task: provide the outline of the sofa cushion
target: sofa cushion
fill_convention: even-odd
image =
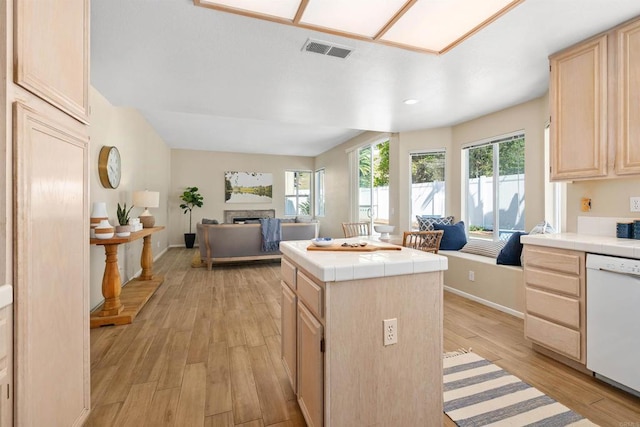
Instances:
[[[453,224],[454,217],[452,216],[443,217],[439,216],[421,215],[417,215],[416,218],[418,222],[419,230],[422,231],[430,231],[434,230],[434,224],[438,224],[449,225]]]
[[[434,230],[444,230],[440,246],[440,250],[460,250],[467,242],[464,222],[461,221],[453,225],[449,225],[437,223],[433,223]]]
[[[215,219],[211,219],[203,218],[201,222],[203,224],[218,224],[219,222]]]
[[[523,245],[520,241],[520,236],[528,234],[526,233],[517,231],[513,233],[502,250],[500,252],[497,258],[497,264],[505,265],[520,266],[522,265],[521,260],[521,256],[523,248]]]

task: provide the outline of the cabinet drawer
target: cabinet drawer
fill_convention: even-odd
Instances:
[[[540,268],[526,268],[524,272],[525,280],[525,284],[528,286],[534,286],[539,288],[546,289],[576,297],[580,297],[580,283],[581,277],[569,275],[538,269]]]
[[[291,289],[296,290],[296,269],[295,265],[288,261],[283,257],[281,260],[281,275],[283,280],[288,284]]]
[[[317,284],[305,275],[299,272],[297,274],[297,290],[299,299],[302,300],[312,313],[318,317],[323,319],[323,302],[322,287]]]
[[[581,361],[581,337],[580,332],[571,329],[537,317],[526,313],[525,320],[525,334],[527,338],[549,349],[559,353],[577,361]]]
[[[581,276],[581,269],[584,264],[584,253],[551,248],[527,245],[525,251],[525,263],[526,267],[537,267],[577,276]]]
[[[580,306],[579,301],[573,298],[552,294],[546,292],[533,289],[526,289],[526,308],[527,312],[553,321],[575,329],[580,329]]]

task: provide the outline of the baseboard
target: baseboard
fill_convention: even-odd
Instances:
[[[459,290],[445,285],[444,290],[474,301],[511,315],[523,319],[524,315],[523,313],[510,308],[476,296]]]

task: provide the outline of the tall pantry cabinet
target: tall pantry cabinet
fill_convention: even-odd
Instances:
[[[10,0],[0,3],[0,53],[2,85],[0,92],[2,114],[0,122],[3,148],[0,157],[6,172],[2,175],[3,208],[7,218],[0,229],[4,244],[0,251],[0,279],[13,285],[13,358],[12,387],[7,395],[0,389],[0,410],[4,409],[5,397],[12,401],[13,414],[0,413],[0,425],[41,426],[81,426],[90,412],[88,271],[89,261],[89,168],[88,164],[89,0],[63,0],[57,1]]]

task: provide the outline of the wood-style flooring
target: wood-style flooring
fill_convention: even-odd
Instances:
[[[85,426],[244,426],[248,427],[273,426],[283,427],[306,426],[280,361],[280,270],[278,262],[214,267],[214,271],[191,267],[192,250],[172,248],[155,263],[153,272],[165,275],[165,281],[131,325],[111,326],[91,330],[91,389],[92,411]],[[524,340],[522,320],[445,292],[444,327],[444,347],[446,351],[472,347],[473,351],[495,363],[602,426],[640,426],[640,399],[622,392],[532,351],[529,343]],[[445,415],[444,426],[456,425]]]

